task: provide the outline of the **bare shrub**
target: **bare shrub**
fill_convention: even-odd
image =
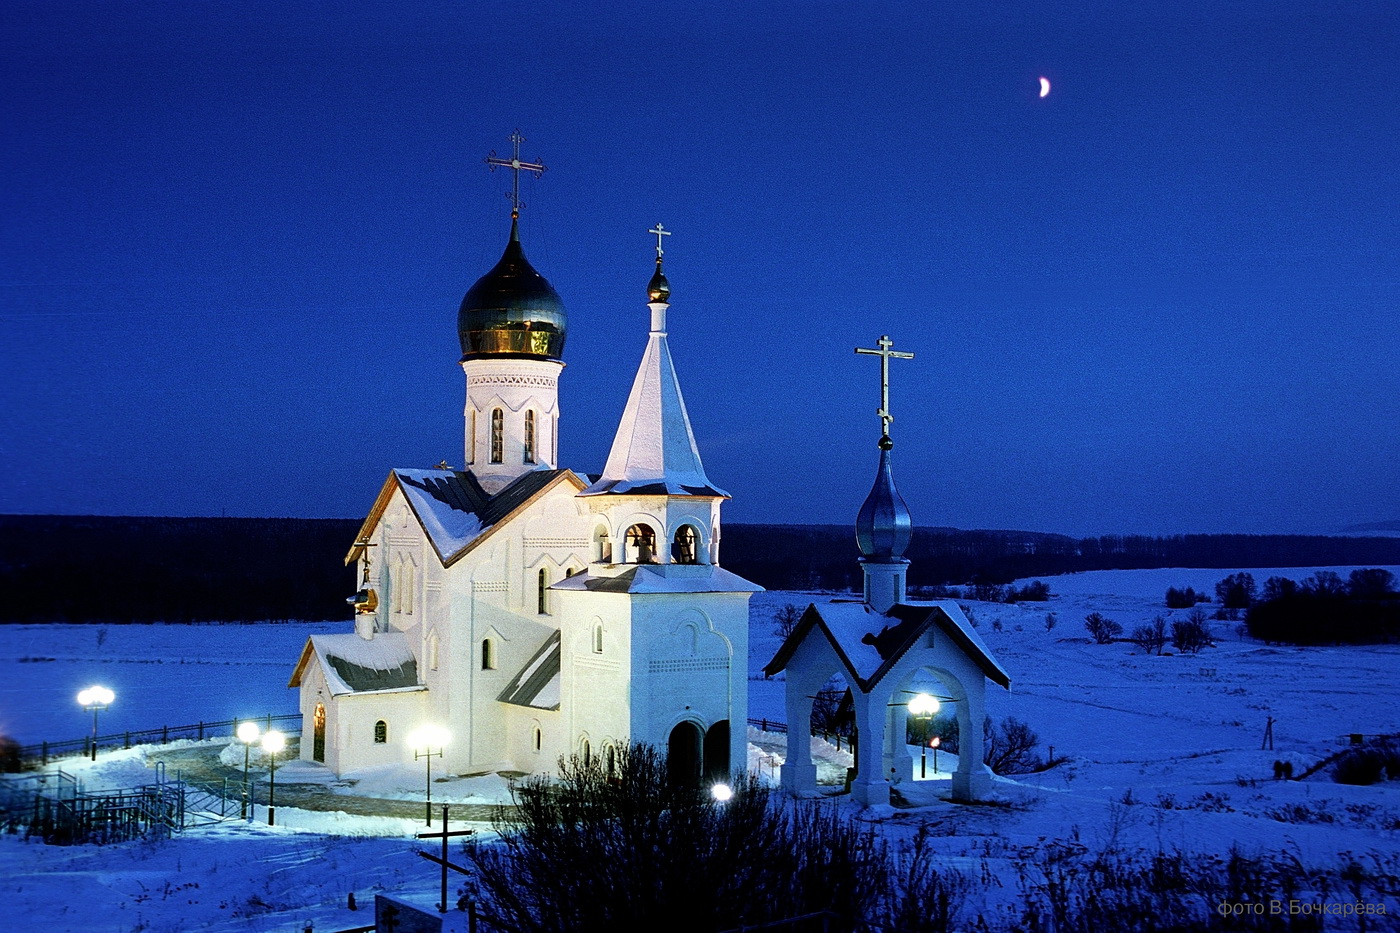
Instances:
[[[1048,632],[1052,631],[1056,626],[1058,622],[1058,618],[1056,612],[1050,612],[1046,614],[1044,621],[1045,629]]]
[[[1197,653],[1204,648],[1213,646],[1214,642],[1210,635],[1204,612],[1195,608],[1185,620],[1174,621],[1171,626],[1171,641],[1174,648],[1183,653]]]
[[[1160,615],[1155,617],[1152,624],[1136,627],[1130,637],[1132,642],[1143,650],[1145,654],[1153,654],[1160,655],[1168,640],[1166,632],[1166,618]]]
[[[1123,630],[1122,625],[1105,617],[1097,611],[1087,616],[1085,620],[1085,626],[1093,638],[1096,644],[1109,644],[1118,636],[1122,634]]]

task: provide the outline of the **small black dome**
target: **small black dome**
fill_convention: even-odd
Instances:
[[[463,360],[499,356],[561,360],[566,335],[567,315],[562,301],[552,286],[528,261],[519,240],[517,221],[513,219],[510,239],[501,260],[468,290],[459,309],[458,328]]]

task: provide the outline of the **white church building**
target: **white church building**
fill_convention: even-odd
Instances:
[[[563,467],[558,446],[559,386],[568,321],[560,296],[524,257],[515,211],[504,256],[467,292],[459,310],[458,327],[466,384],[464,468],[396,469],[390,473],[348,553],[362,577],[353,632],[310,637],[291,676],[304,715],[300,755],[337,773],[414,759],[407,737],[423,725],[447,730],[442,762],[447,773],[553,772],[560,756],[578,755],[611,766],[618,748],[639,740],[665,749],[678,779],[719,778],[746,764],[748,598],[761,588],[720,567],[721,505],[728,495],[708,479],[697,448],[667,343],[669,295],[660,249],[648,288],[650,327],[641,361],[602,474],[582,474]]]

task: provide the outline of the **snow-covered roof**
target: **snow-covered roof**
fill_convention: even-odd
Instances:
[[[355,634],[332,634],[310,636],[288,686],[300,686],[305,669],[313,656],[318,661],[332,696],[427,689],[418,681],[417,662],[403,632],[384,632],[366,640]]]
[[[930,627],[936,627],[977,664],[988,678],[1004,687],[1010,684],[1009,675],[995,660],[955,601],[947,600],[897,604],[885,613],[876,612],[862,601],[834,600],[811,604],[796,627],[764,670],[771,675],[783,670],[803,640],[816,631],[828,639],[862,690],[869,690],[909,649]]]
[[[560,704],[561,684],[561,633],[556,630],[546,640],[521,670],[511,681],[498,698],[502,702],[541,709],[557,710]]]
[[[471,472],[445,469],[394,469],[391,473],[374,506],[364,522],[346,561],[358,559],[362,547],[360,543],[371,534],[396,490],[401,491],[444,565],[454,561],[553,483],[566,476],[580,489],[584,484],[568,470],[537,469],[523,474],[494,495],[487,493]]]
[[[654,326],[638,370],[604,470],[600,478],[580,495],[627,494],[728,497],[727,493],[714,486],[705,474],[663,329]]]
[[[714,565],[639,565],[613,577],[587,572],[572,575],[552,585],[550,589],[641,594],[656,593],[746,593],[762,592],[763,588],[721,567]]]

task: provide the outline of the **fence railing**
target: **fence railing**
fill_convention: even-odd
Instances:
[[[91,755],[95,741],[96,750],[118,748],[130,749],[133,745],[150,744],[166,744],[170,742],[189,739],[201,740],[226,734],[232,736],[238,724],[248,721],[257,722],[270,729],[274,723],[289,724],[295,721],[298,732],[303,714],[293,713],[197,723],[115,733],[94,737],[88,736],[78,739],[44,742],[21,746],[20,757],[23,762],[45,764],[52,760],[79,755]]]
[[[773,720],[749,718],[747,721],[749,725],[753,726],[764,732],[782,733],[784,734],[788,731],[786,723]]]

